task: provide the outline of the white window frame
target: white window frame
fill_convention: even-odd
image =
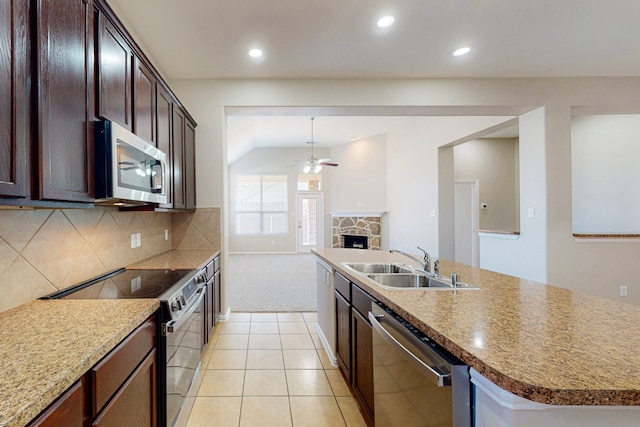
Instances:
[[[285,236],[289,235],[289,182],[287,175],[277,174],[238,174],[236,178],[235,190],[234,217],[235,222],[234,227],[234,235],[240,237],[264,237]],[[270,211],[264,210],[263,183],[265,178],[272,178],[279,177],[283,179],[286,186],[285,197],[285,210],[279,211]],[[260,185],[260,209],[254,211],[238,210],[239,196],[239,186],[244,178],[248,178],[259,179]],[[256,233],[242,233],[238,231],[239,222],[238,218],[240,214],[246,214],[249,213],[258,214],[260,217],[260,232]],[[282,214],[286,222],[286,232],[281,232],[273,233],[265,232],[265,217],[274,214]]]

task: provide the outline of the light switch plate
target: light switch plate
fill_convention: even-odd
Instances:
[[[140,247],[142,245],[141,240],[141,233],[136,233],[136,247]]]
[[[528,218],[534,218],[535,216],[535,209],[533,208],[528,208],[527,212]]]

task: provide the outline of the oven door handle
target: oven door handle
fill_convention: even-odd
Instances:
[[[176,320],[172,320],[165,323],[162,329],[163,335],[168,335],[175,332],[183,326],[185,322],[187,322],[191,315],[198,308],[204,297],[206,288],[202,287],[196,292],[200,294],[197,299],[185,313]]]
[[[450,386],[451,384],[451,374],[442,374],[421,360],[408,349],[400,342],[379,322],[385,319],[385,315],[374,315],[370,310],[368,313],[368,317],[375,332],[388,343],[403,353],[408,362],[426,375],[428,379],[439,387]],[[431,350],[425,347],[424,352],[430,352]]]

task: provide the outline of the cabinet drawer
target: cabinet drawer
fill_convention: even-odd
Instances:
[[[97,419],[92,423],[92,427],[115,427],[128,426],[153,427],[157,425],[156,418],[156,380],[157,362],[155,349],[148,355],[109,403]]]
[[[351,300],[350,285],[350,281],[339,273],[335,271],[334,276],[335,289],[340,292],[340,293],[349,303]]]
[[[108,401],[150,351],[156,346],[156,331],[155,316],[151,316],[96,365],[91,370],[93,389],[93,416],[100,412]]]
[[[371,308],[371,302],[376,300],[363,290],[354,284],[352,284],[352,297],[351,302],[354,308],[356,308],[365,319],[368,319],[368,313]]]

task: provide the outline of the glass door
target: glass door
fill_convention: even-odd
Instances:
[[[297,198],[297,249],[299,253],[309,252],[313,249],[323,247],[323,200],[322,193],[308,193],[298,193]]]

